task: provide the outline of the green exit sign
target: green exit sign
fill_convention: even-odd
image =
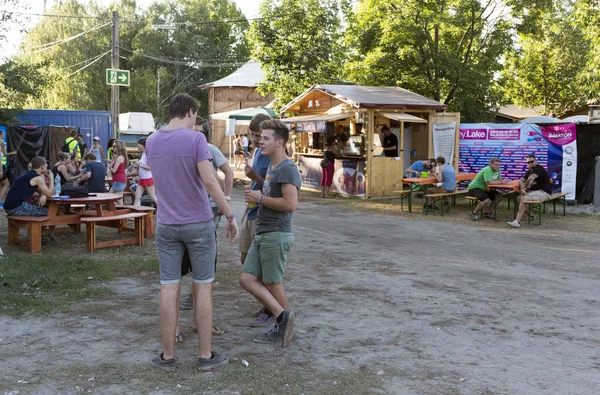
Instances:
[[[106,84],[109,85],[126,86],[130,86],[130,71],[126,70],[112,69],[106,69]]]

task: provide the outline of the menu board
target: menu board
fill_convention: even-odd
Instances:
[[[575,181],[577,166],[577,154],[575,124],[563,124],[541,127],[534,124],[460,124],[460,142],[459,149],[460,155],[459,172],[465,172],[476,173],[489,164],[490,158],[498,158],[502,161],[501,168],[503,178],[519,179],[527,172],[526,158],[527,154],[534,154],[539,162],[548,172],[553,181],[553,191],[568,193],[567,199],[575,199]]]

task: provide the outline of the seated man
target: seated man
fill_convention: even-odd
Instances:
[[[516,228],[520,228],[520,221],[527,209],[526,201],[548,201],[552,193],[552,185],[548,173],[537,161],[535,155],[529,154],[526,159],[528,170],[519,181],[520,188],[519,207],[517,215],[515,220],[507,223],[512,227]]]
[[[428,172],[435,166],[436,160],[434,159],[430,159],[428,160],[420,160],[413,163],[410,167],[405,170],[406,176],[414,176],[420,178],[422,172]]]
[[[35,157],[31,162],[31,170],[18,177],[13,184],[8,192],[4,205],[6,213],[11,216],[47,216],[48,210],[45,206],[47,198],[52,198],[54,189],[54,182],[53,177],[49,177],[49,186],[46,185],[44,175],[48,176],[49,173],[46,161],[43,157]],[[37,192],[39,192],[39,198],[37,206],[26,202]]]
[[[501,160],[497,158],[492,158],[487,166],[482,169],[470,183],[468,187],[468,192],[469,196],[476,197],[479,201],[479,203],[471,214],[474,221],[478,221],[479,219],[478,212],[485,209],[484,217],[490,219],[494,219],[493,210],[494,206],[492,203],[496,202],[496,205],[502,198],[502,194],[488,188],[488,185],[500,184],[504,183],[499,169]]]
[[[429,188],[429,193],[433,194],[440,193],[451,193],[455,191],[456,187],[456,175],[455,171],[453,167],[445,163],[445,158],[440,156],[436,160],[437,167],[435,174],[439,185],[440,183],[441,185]],[[428,198],[428,203],[431,209],[432,207],[432,199]],[[449,204],[449,200],[447,196],[444,199],[445,204]]]
[[[102,193],[106,192],[105,184],[106,168],[102,163],[96,161],[96,156],[89,152],[85,157],[85,167],[83,171],[83,175],[77,180],[75,182],[80,185],[87,183],[88,192],[93,193]]]

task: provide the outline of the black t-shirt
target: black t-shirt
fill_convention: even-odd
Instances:
[[[105,187],[106,167],[102,164],[98,162],[92,161],[87,161],[86,167],[84,171],[85,173],[90,172],[92,173],[90,178],[87,182],[87,186],[88,192],[93,193],[102,193],[106,191]]]
[[[542,190],[548,194],[552,194],[552,186],[547,172],[542,166],[538,164],[538,165],[531,169],[527,171],[523,177],[526,181],[532,173],[538,176],[537,177],[530,186],[530,190]]]
[[[386,157],[397,157],[398,155],[398,139],[395,134],[392,133],[388,136],[384,136],[383,143],[382,141],[382,146],[385,148],[389,147],[396,146],[396,150],[384,150],[384,153]]]
[[[83,143],[80,143],[79,146],[80,152],[80,156],[79,154],[80,159],[85,155],[85,151],[87,148],[87,144]]]

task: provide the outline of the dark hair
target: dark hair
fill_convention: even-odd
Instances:
[[[41,168],[42,166],[46,164],[46,159],[42,157],[38,156],[36,157],[34,157],[31,162],[31,167],[33,170]]]
[[[263,122],[271,119],[271,117],[267,115],[262,113],[258,113],[253,116],[250,122],[249,127],[250,131],[253,132],[260,132],[261,130],[261,123]]]
[[[289,130],[287,126],[282,122],[278,120],[270,119],[262,122],[260,125],[261,132],[263,130],[273,130],[276,136],[284,141],[284,145],[288,141],[289,137]]]
[[[80,133],[76,136],[78,137],[82,137],[83,139],[83,135]]]
[[[536,156],[533,154],[529,154],[528,153],[527,158],[530,158],[536,160]]]
[[[146,137],[142,137],[144,138],[140,138],[137,142],[137,144],[139,144],[145,147],[146,145]]]
[[[95,161],[96,159],[96,158],[95,154],[91,153],[89,153],[85,155],[84,159],[87,160]]]
[[[385,125],[381,128],[381,132],[388,131],[390,131],[390,128],[386,125]]]
[[[77,135],[77,131],[74,129],[70,131],[70,137],[75,137]]]
[[[170,103],[168,113],[169,119],[178,118],[183,119],[191,109],[193,113],[197,113],[199,106],[198,102],[191,96],[187,94],[183,93],[179,93],[172,98]]]
[[[436,158],[436,162],[438,163],[445,164],[446,161],[444,157],[440,156]]]
[[[336,136],[331,136],[327,138],[327,145],[330,146],[335,143],[336,139],[337,140]]]
[[[107,150],[112,148],[112,146],[115,140],[116,139],[112,138],[108,140],[107,146]]]

